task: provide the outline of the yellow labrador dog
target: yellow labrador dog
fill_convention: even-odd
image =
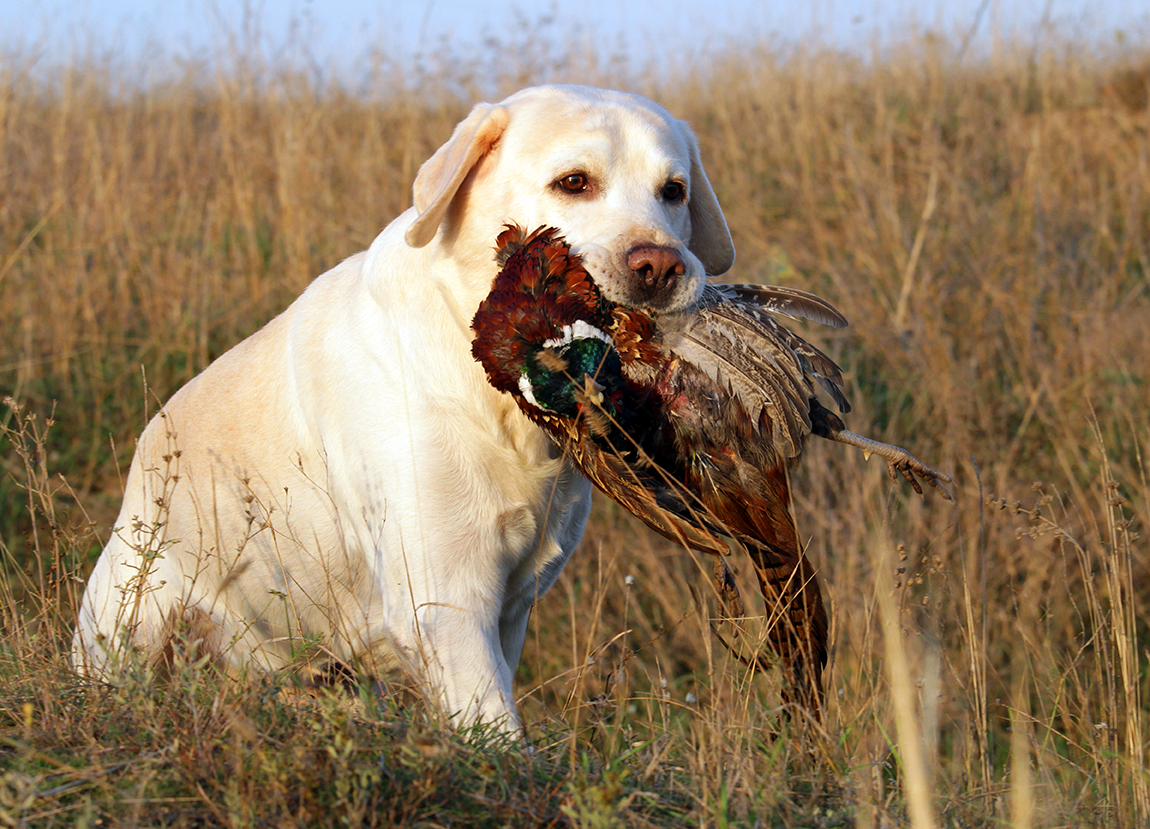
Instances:
[[[723,273],[734,260],[731,238],[689,128],[643,97],[591,88],[552,86],[526,89],[497,104],[478,104],[417,174],[413,207],[394,220],[368,248],[321,276],[281,315],[221,357],[171,398],[140,437],[116,528],[87,585],[74,642],[77,669],[106,677],[127,647],[157,662],[171,657],[174,641],[190,641],[228,668],[279,669],[316,655],[381,676],[401,669],[414,675],[461,725],[482,719],[518,730],[512,682],[533,602],[550,587],[581,537],[590,507],[590,484],[558,457],[550,441],[520,413],[511,397],[495,392],[470,354],[470,321],[497,274],[492,245],[505,222],[560,227],[607,297],[614,302],[668,311],[685,308],[699,297],[706,273]]]

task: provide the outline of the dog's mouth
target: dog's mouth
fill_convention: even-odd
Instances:
[[[582,259],[585,267],[606,299],[616,304],[659,314],[677,313],[685,310],[694,304],[702,293],[704,281],[702,266],[692,255],[673,246],[642,243],[633,246],[622,254],[614,253],[599,245],[574,245],[571,250]]]

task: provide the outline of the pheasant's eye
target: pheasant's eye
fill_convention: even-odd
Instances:
[[[580,194],[586,192],[590,185],[589,177],[583,173],[572,173],[559,178],[553,185],[567,194]]]
[[[661,195],[664,200],[668,202],[677,203],[685,200],[687,192],[686,187],[682,182],[673,180],[664,184],[661,190]]]

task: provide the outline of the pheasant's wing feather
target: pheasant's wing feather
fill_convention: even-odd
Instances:
[[[779,389],[789,391],[797,406],[805,407],[813,391],[809,381],[814,380],[834,401],[841,411],[850,412],[850,406],[842,391],[843,380],[841,370],[827,355],[780,324],[770,315],[774,312],[770,306],[746,300],[764,293],[785,291],[824,308],[845,324],[845,319],[828,303],[813,295],[792,289],[781,289],[770,286],[709,285],[705,290],[696,314],[687,316],[684,326],[704,348],[726,350],[715,357],[726,359],[731,349],[750,352],[740,363],[749,369],[747,379],[752,386],[757,382],[777,384]],[[700,337],[698,322],[708,322],[705,341]],[[753,401],[747,411],[754,411]],[[754,401],[753,395],[746,400]]]
[[[808,412],[813,389],[798,355],[769,326],[774,322],[765,317],[767,324],[748,324],[741,310],[729,303],[723,303],[694,313],[667,345],[673,356],[698,370],[746,411],[751,423],[766,430],[777,454],[783,459],[796,458],[811,428]]]
[[[825,391],[832,397],[843,412],[849,412],[850,408],[841,390],[843,380],[840,368],[826,354],[774,320],[769,314],[773,312],[771,308],[742,300],[728,302],[716,310],[723,311],[730,325],[741,327],[749,338],[778,339],[799,358],[805,372],[814,378]],[[839,313],[826,302],[826,307],[835,314]],[[768,286],[762,290],[774,291],[779,289]],[[822,302],[819,298],[806,294],[810,298]]]
[[[809,320],[837,328],[847,327],[848,322],[844,315],[828,301],[814,294],[794,288],[779,286],[732,283],[724,283],[710,286],[726,299],[758,307],[767,312],[797,320]]]

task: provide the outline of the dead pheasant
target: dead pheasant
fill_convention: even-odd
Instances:
[[[804,555],[790,511],[789,472],[810,433],[854,446],[887,459],[892,479],[900,473],[921,493],[917,475],[932,485],[952,480],[899,448],[848,433],[839,417],[818,403],[816,385],[847,413],[840,370],[827,356],[778,324],[772,315],[803,318],[839,327],[847,321],[827,302],[811,294],[787,288],[740,285],[709,285],[691,313],[661,316],[607,302],[556,229],[542,228],[530,234],[511,224],[497,239],[497,259],[503,267],[473,321],[473,353],[495,388],[513,395],[526,415],[543,428],[597,487],[662,535],[699,551],[726,555],[725,535],[749,552],[768,608],[769,642],[789,676],[783,700],[799,702],[817,715],[822,703],[821,674],[827,658],[827,618],[814,569]],[[721,598],[731,615],[742,615],[742,606],[722,558],[715,567]]]

